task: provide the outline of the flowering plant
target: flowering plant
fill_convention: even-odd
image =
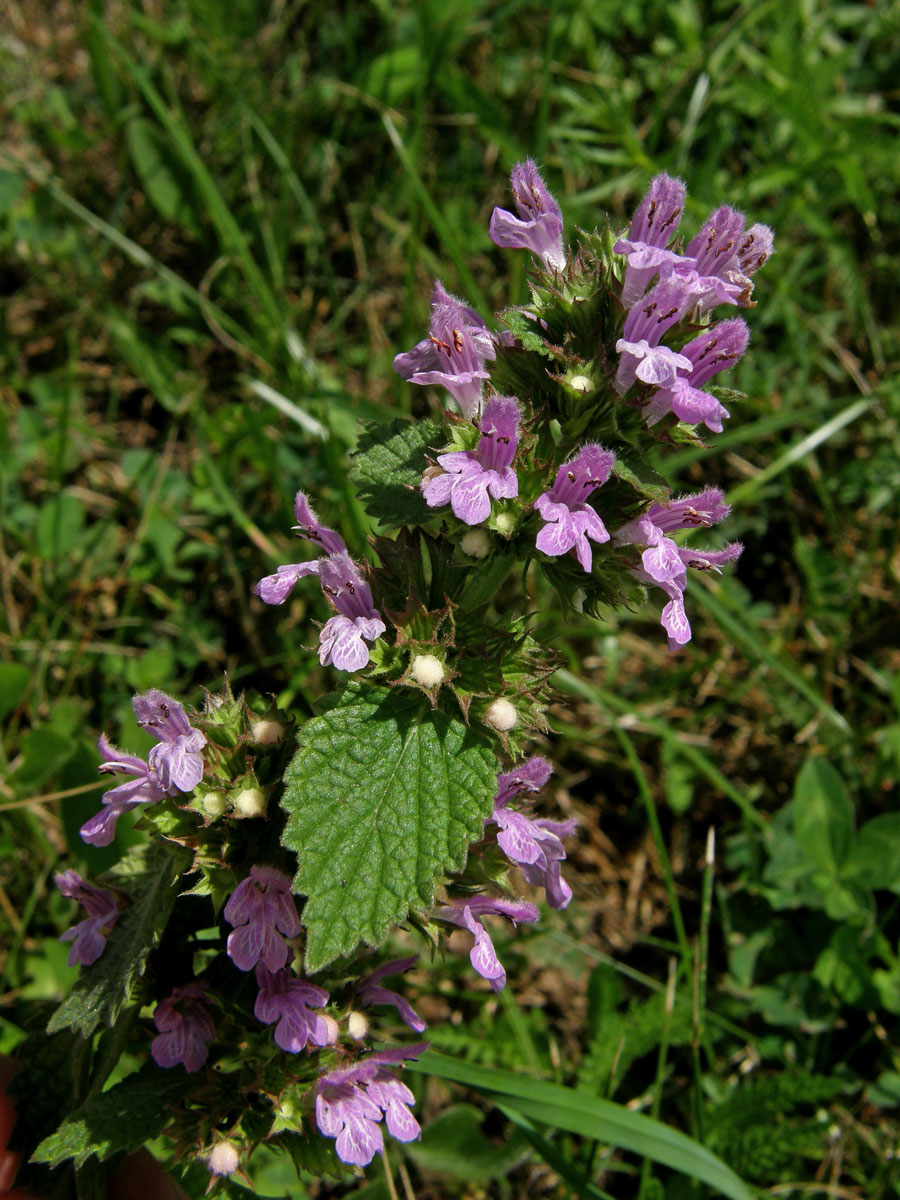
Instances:
[[[419,954],[384,962],[379,952],[394,931],[435,958],[466,940],[471,966],[490,991],[507,985],[495,931],[538,922],[540,891],[554,910],[573,900],[561,869],[576,822],[536,814],[553,767],[528,744],[545,732],[554,657],[529,633],[528,571],[544,573],[565,611],[639,606],[648,588],[666,594],[659,621],[674,652],[692,637],[684,602],[689,570],[717,571],[740,556],[740,544],[697,549],[677,534],[721,523],[730,512],[718,488],[674,499],[657,465],[669,445],[702,444],[700,427],[721,432],[731,394],[703,386],[742,356],[750,335],[742,317],[715,321],[713,308],[752,306],[753,275],[772,253],[772,233],[727,207],[718,208],[684,248],[676,239],[686,191],[680,180],[657,175],[622,237],[605,227],[566,247],[561,210],[530,159],[511,172],[516,213],[495,209],[489,229],[496,244],[535,255],[529,304],[500,313],[501,332],[435,282],[428,335],[394,360],[394,369],[412,384],[442,389],[439,416],[364,428],[350,474],[378,530],[367,558],[320,519],[305,491],[295,495],[296,533],[314,554],[262,578],[253,589],[264,604],[276,607],[313,576],[333,613],[319,631],[319,660],[337,673],[336,688],[303,723],[252,696],[209,695],[196,713],[156,689],[134,697],[135,719],[158,741],[144,760],[100,741],[101,771],[131,777],[104,793],[100,810],[80,831],[86,843],[110,845],[120,816],[137,809],[147,837],[95,886],[67,870],[56,881],[88,914],[64,935],[84,972],[48,1026],[85,1044],[104,1029],[93,1058],[93,1097],[41,1143],[34,1159],[49,1164],[106,1157],[165,1131],[183,1155],[203,1159],[214,1179],[239,1172],[257,1144],[280,1146],[311,1171],[365,1167],[384,1146],[383,1131],[405,1143],[421,1135],[402,1068],[422,1057],[426,1042],[371,1048],[400,1025],[422,1035],[427,1022],[384,978],[418,968]],[[145,1063],[104,1094],[102,1084],[126,1041]],[[114,1135],[102,1123],[113,1093],[119,1121]]]

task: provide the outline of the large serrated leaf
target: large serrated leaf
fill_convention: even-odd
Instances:
[[[427,910],[432,904],[436,882],[445,874],[463,869],[469,843],[479,838],[492,808],[498,767],[492,748],[472,730],[442,712],[432,710],[420,693],[350,685],[337,706],[308,722],[300,731],[298,752],[287,769],[282,804],[289,816],[282,841],[300,856],[294,891],[308,896],[302,918],[307,931],[306,967],[313,972],[363,943],[377,947],[410,910]]]
[[[419,488],[423,472],[427,466],[426,453],[441,447],[446,441],[446,434],[437,422],[430,420],[412,422],[400,419],[386,425],[376,422],[365,429],[359,441],[359,448],[354,455],[350,475],[367,512],[386,526],[418,525],[429,519],[430,515]]]
[[[124,1007],[130,1002],[135,984],[143,973],[149,953],[158,943],[169,917],[176,895],[173,883],[191,862],[190,853],[177,845],[154,843],[141,855],[134,851],[129,855],[127,876],[120,872],[115,884],[130,893],[132,903],[120,916],[109,937],[102,955],[95,963],[85,969],[70,993],[53,1015],[47,1027],[47,1033],[69,1028],[88,1038],[101,1023],[111,1027]]]
[[[94,1154],[102,1161],[120,1152],[131,1153],[162,1132],[171,1119],[170,1107],[179,1101],[193,1081],[182,1069],[164,1070],[149,1062],[137,1073],[128,1077],[107,1091],[94,1096],[79,1109],[69,1115],[56,1131],[42,1141],[30,1161],[54,1166],[71,1158],[78,1167]]]

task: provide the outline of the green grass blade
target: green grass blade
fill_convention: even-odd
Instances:
[[[465,290],[467,301],[486,314],[492,313],[493,307],[486,298],[471,272],[449,224],[426,186],[389,114],[383,111],[380,115],[386,131],[414,191],[426,212],[440,240],[453,262],[460,280]]]
[[[642,726],[649,732],[663,740],[695,766],[721,793],[734,802],[748,820],[764,831],[769,827],[765,819],[756,809],[751,802],[741,793],[700,749],[682,740],[679,734],[665,722],[643,714],[638,714]],[[560,691],[572,695],[579,695],[591,701],[605,712],[612,711],[623,715],[635,713],[634,705],[627,700],[578,677],[567,670],[561,669],[553,673],[552,682]]]
[[[22,173],[43,190],[58,204],[121,251],[135,265],[153,273],[168,284],[185,299],[196,305],[211,326],[218,327],[236,342],[246,356],[260,360],[262,356],[249,333],[228,314],[176,273],[148,253],[144,248],[76,200],[50,176],[29,164],[13,161],[0,154],[0,164],[3,168]]]
[[[705,578],[706,587],[692,589],[691,596],[693,602],[706,610],[720,628],[726,633],[753,658],[763,663],[806,700],[844,734],[852,731],[844,717],[826,701],[813,686],[806,681],[792,662],[776,654],[765,645],[758,631],[748,624],[745,613],[738,614],[730,612],[721,598],[723,594],[722,588],[714,592]]]
[[[752,496],[770,480],[804,458],[842,429],[873,408],[876,400],[868,398],[857,401],[805,436],[752,477],[729,491],[727,499],[732,506],[744,502]]]
[[[95,18],[93,25],[101,34],[112,52],[121,62],[134,81],[147,104],[169,137],[173,147],[193,179],[210,218],[219,235],[224,251],[231,254],[241,263],[248,283],[275,329],[281,330],[285,323],[285,316],[274,293],[254,257],[245,236],[183,125],[178,121],[142,66],[134,62],[120,42]]]
[[[531,1120],[605,1143],[643,1156],[706,1184],[731,1200],[752,1200],[752,1194],[735,1173],[716,1156],[684,1134],[644,1115],[578,1090],[460,1061],[429,1051],[408,1068],[455,1082],[487,1094],[504,1097],[504,1106],[515,1110]]]

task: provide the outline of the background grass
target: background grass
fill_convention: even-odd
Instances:
[[[667,656],[656,607],[566,625],[535,595],[537,633],[565,657],[549,753],[559,765],[558,805],[583,821],[572,874],[576,902],[506,950],[514,989],[486,1002],[460,967],[430,999],[434,1048],[630,1100],[704,1140],[749,1180],[778,1194],[894,1195],[898,1063],[900,841],[889,824],[854,851],[840,799],[826,801],[813,828],[830,830],[833,870],[807,834],[800,767],[814,755],[843,777],[856,826],[895,810],[900,759],[898,328],[900,12],[896,5],[772,0],[734,3],[434,0],[362,4],[196,0],[76,4],[9,1],[0,25],[4,149],[0,158],[0,524],[2,780],[0,784],[0,925],[3,929],[1,1048],[16,1043],[30,1002],[56,997],[69,981],[59,933],[68,909],[46,884],[60,857],[98,869],[109,852],[87,852],[74,833],[96,806],[96,733],[141,749],[129,726],[131,691],[153,685],[194,700],[223,674],[301,711],[329,684],[310,647],[322,603],[309,592],[273,613],[250,596],[253,582],[290,556],[291,495],[301,484],[359,550],[367,527],[345,476],[357,418],[426,412],[429,399],[394,376],[390,359],[422,336],[433,276],[487,312],[527,296],[523,259],[491,245],[486,222],[515,160],[537,156],[573,230],[611,217],[624,226],[650,175],[665,168],[689,184],[688,230],[726,201],[775,228],[778,253],[758,279],[750,352],[732,382],[748,394],[709,449],[665,458],[677,487],[725,486],[735,509],[728,532],[747,546],[734,575],[688,590],[695,640],[677,657]],[[495,1194],[566,1194],[559,1177],[578,1170],[614,1196],[678,1196],[690,1185],[629,1157],[562,1135],[538,1147],[557,1175],[513,1165],[529,1147],[494,1108],[485,1127],[495,1146],[474,1185],[410,1159],[419,1197],[487,1186]],[[877,865],[868,882],[843,868],[855,852]],[[425,1111],[439,1111],[445,1093],[430,1091]]]

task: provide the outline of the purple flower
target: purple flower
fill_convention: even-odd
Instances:
[[[751,276],[765,264],[774,251],[774,236],[772,231],[768,226],[758,223],[752,226],[746,231],[741,239],[738,251],[738,263],[741,271],[747,276]]]
[[[731,415],[711,393],[701,390],[703,384],[714,375],[732,366],[743,355],[749,340],[749,328],[740,317],[714,325],[684,346],[681,352],[692,364],[689,375],[679,374],[669,386],[658,389],[644,409],[648,424],[653,425],[669,412],[673,412],[679,420],[691,424],[702,422],[713,432],[722,432],[722,420]]]
[[[456,401],[463,415],[468,418],[476,415],[480,407],[484,381],[490,377],[484,368],[486,361],[496,358],[495,339],[477,312],[446,292],[440,282],[435,281],[432,299],[432,316],[428,336],[409,351],[394,356],[393,369],[409,382],[420,385],[436,384],[445,387]]]
[[[628,236],[617,241],[613,250],[627,256],[627,265],[621,298],[624,308],[631,308],[641,298],[653,277],[662,268],[684,260],[680,255],[665,248],[678,227],[683,210],[686,191],[684,183],[664,173],[654,177],[632,220]]]
[[[681,548],[665,534],[676,530],[716,524],[727,517],[730,511],[720,490],[710,489],[702,493],[665,504],[653,504],[645,514],[621,527],[612,535],[618,544],[642,544],[646,547],[641,556],[641,567],[631,573],[642,582],[659,586],[670,597],[662,612],[661,623],[667,633],[670,651],[688,642],[691,637],[691,630],[684,607],[683,596],[687,581],[686,568],[719,571],[721,566],[739,557],[743,547],[738,543],[731,543],[719,551],[700,551],[690,548]]]
[[[518,494],[518,483],[512,464],[516,455],[520,414],[518,403],[514,398],[494,396],[487,403],[478,426],[482,434],[475,451],[459,451],[438,455],[437,462],[443,470],[438,474],[428,476],[422,483],[422,491],[428,508],[450,503],[455,516],[466,524],[479,525],[491,515],[491,496],[498,499],[515,498]]]
[[[560,863],[566,856],[560,837],[572,835],[578,823],[573,819],[563,822],[528,818],[521,812],[508,808],[510,800],[525,791],[536,791],[545,783],[552,769],[545,759],[532,757],[513,771],[500,776],[492,819],[501,830],[497,837],[498,844],[510,860],[519,865],[526,880],[533,885],[544,887],[550,907],[564,909],[572,898],[571,890],[560,874]]]
[[[320,523],[305,493],[299,490],[295,497],[294,508],[297,524],[295,528],[301,537],[312,542],[327,554],[346,553],[347,548],[339,534]],[[299,578],[319,574],[319,560],[313,560],[290,565],[278,566],[275,574],[263,578],[252,589],[267,604],[273,605],[284,603]]]
[[[470,961],[477,973],[487,980],[494,991],[502,990],[506,982],[506,974],[496,955],[492,941],[479,918],[488,915],[500,915],[510,920],[514,926],[521,922],[534,924],[539,918],[538,908],[528,902],[474,895],[463,899],[458,899],[438,908],[433,914],[434,919],[466,929],[473,934],[475,940],[470,955]]]
[[[288,597],[299,579],[319,573],[319,559],[288,565],[279,565],[276,569],[276,573],[263,578],[254,586],[253,591],[265,603],[271,605],[282,604]]]
[[[254,1014],[264,1025],[278,1021],[274,1035],[275,1042],[283,1050],[290,1053],[298,1053],[310,1043],[321,1048],[331,1041],[329,1026],[323,1017],[311,1011],[312,1006],[321,1007],[328,1003],[329,995],[324,989],[292,976],[286,967],[273,972],[261,963],[256,967],[256,977],[260,988],[254,1007]]]
[[[751,298],[753,286],[750,276],[764,264],[772,253],[773,239],[771,230],[763,225],[755,225],[744,232],[744,215],[726,206],[721,206],[712,213],[686,249],[686,255],[692,256],[699,280],[695,284],[698,295],[698,303],[701,310],[719,303],[733,303],[745,307],[753,305]]]
[[[413,1093],[388,1070],[388,1066],[418,1057],[428,1044],[421,1043],[408,1049],[398,1048],[370,1055],[352,1067],[335,1070],[321,1077],[316,1086],[316,1121],[319,1131],[325,1136],[336,1138],[336,1153],[343,1162],[361,1167],[369,1164],[376,1153],[383,1151],[384,1145],[380,1124],[383,1115],[389,1134],[398,1140],[408,1142],[421,1137],[420,1127],[408,1108],[414,1101]]]
[[[695,303],[694,291],[676,278],[670,277],[658,283],[626,316],[622,338],[616,343],[616,349],[622,356],[616,378],[616,388],[623,396],[636,380],[649,385],[666,386],[674,382],[678,368],[688,372],[692,365],[689,359],[666,346],[659,345],[660,339],[667,330],[677,323]]]
[[[82,826],[79,833],[84,841],[97,846],[108,846],[113,840],[117,820],[124,813],[140,805],[157,803],[166,795],[190,791],[199,783],[203,773],[203,760],[200,752],[207,742],[203,733],[191,726],[182,705],[156,688],[134,697],[132,703],[139,725],[149,730],[160,743],[151,749],[147,760],[119,751],[101,734],[98,745],[103,761],[99,768],[100,773],[131,774],[137,777],[103,794],[101,811]]]
[[[490,223],[490,238],[499,246],[506,248],[523,248],[531,250],[550,270],[560,270],[564,267],[566,258],[562,240],[563,221],[559,206],[547,189],[533,160],[529,159],[513,168],[510,182],[519,218],[504,209],[494,208]]]
[[[62,934],[59,941],[72,941],[67,960],[70,968],[78,963],[87,966],[96,961],[104,950],[107,938],[119,915],[119,910],[114,895],[106,889],[96,887],[86,882],[74,870],[70,869],[55,875],[55,882],[62,895],[75,900],[86,910],[88,916]]]
[[[200,752],[206,744],[206,737],[201,731],[192,727],[181,704],[155,688],[146,693],[134,696],[133,705],[138,724],[152,733],[160,742],[150,750],[147,761],[150,768],[155,771],[160,784],[170,794],[174,791],[189,792],[195,788],[203,777],[203,760]]]
[[[227,938],[227,952],[239,970],[248,971],[261,961],[273,974],[288,963],[291,952],[284,938],[296,938],[301,928],[291,891],[291,880],[286,874],[271,866],[253,866],[248,877],[239,884],[229,899],[224,910],[225,919],[235,927]]]
[[[98,747],[104,760],[98,769],[101,773],[132,774],[137,777],[102,794],[102,809],[79,829],[80,835],[85,842],[97,846],[108,846],[114,838],[117,820],[121,815],[141,805],[157,803],[168,793],[160,784],[156,772],[143,759],[118,750],[109,743],[104,734],[98,739]]]
[[[537,792],[546,784],[553,772],[553,768],[547,760],[540,756],[531,756],[510,771],[502,774],[498,778],[495,805],[506,805],[512,799],[525,792]]]
[[[346,545],[337,532],[321,524],[310,504],[308,496],[302,491],[298,491],[295,496],[294,509],[297,525],[294,527],[298,535],[320,547],[328,555],[348,552]]]
[[[151,1044],[151,1055],[159,1067],[171,1068],[180,1062],[189,1073],[198,1070],[208,1058],[208,1044],[215,1038],[215,1029],[205,1002],[205,985],[195,981],[182,988],[176,988],[169,997],[156,1005],[153,1016],[156,1027],[160,1031]]]
[[[380,614],[373,604],[371,590],[359,570],[346,553],[331,555],[320,562],[319,577],[323,591],[338,614],[327,621],[319,634],[319,660],[322,665],[334,665],[338,670],[353,671],[360,670],[368,664],[370,655],[366,641],[373,642],[387,629]]]
[[[576,456],[560,467],[552,488],[539,496],[533,505],[546,522],[536,538],[536,548],[543,553],[554,556],[566,553],[574,548],[579,563],[586,572],[590,572],[592,565],[592,552],[588,538],[600,543],[609,541],[609,534],[597,513],[586,501],[588,496],[608,479],[614,462],[614,454],[595,443],[583,447]]]
[[[366,1007],[374,1005],[390,1005],[396,1008],[404,1022],[416,1032],[423,1032],[427,1027],[426,1023],[404,998],[397,993],[380,985],[380,981],[388,976],[401,973],[415,965],[418,960],[418,954],[404,959],[392,961],[377,969],[359,983],[356,990],[362,1005]]]

